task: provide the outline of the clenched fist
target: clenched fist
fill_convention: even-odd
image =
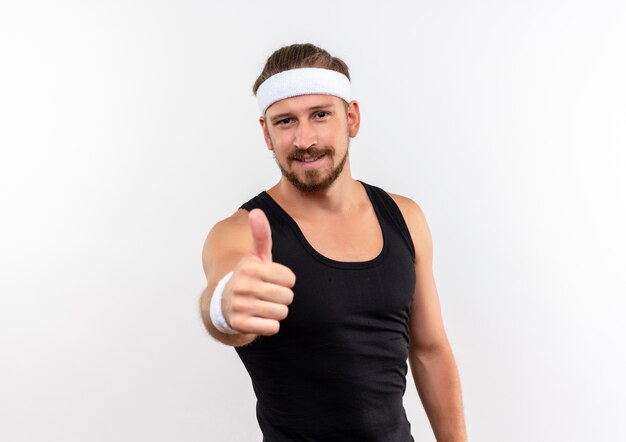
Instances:
[[[253,240],[253,244],[251,252],[241,259],[233,271],[233,275],[225,286],[222,298],[222,308],[223,314],[230,327],[239,332],[268,336],[276,334],[280,327],[280,321],[288,316],[288,307],[293,299],[293,293],[291,289],[295,283],[295,275],[287,266],[272,262],[271,250],[272,246],[271,231],[269,223],[263,211],[259,209],[254,209],[249,213],[248,218]]]

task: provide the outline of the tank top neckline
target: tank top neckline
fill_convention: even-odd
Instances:
[[[314,258],[322,263],[331,267],[343,269],[364,269],[374,267],[380,264],[387,253],[388,247],[388,240],[383,221],[383,218],[368,185],[360,180],[356,180],[363,185],[369,200],[374,210],[383,238],[383,247],[379,254],[375,257],[366,261],[340,261],[329,258],[321,254],[311,245],[294,219],[264,190],[259,196],[274,208],[275,208],[279,215],[282,216],[307,252]]]

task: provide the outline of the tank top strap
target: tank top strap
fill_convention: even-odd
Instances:
[[[396,203],[387,192],[380,188],[363,182],[358,180],[365,188],[369,196],[371,201],[375,208],[385,219],[389,220],[392,227],[402,238],[409,250],[414,263],[415,261],[415,248],[406,222],[397,204]]]
[[[409,251],[412,259],[415,261],[415,251],[412,239],[404,218],[398,206],[388,193],[381,188],[359,181],[364,187],[375,210],[386,222],[381,224],[381,228],[384,229],[388,226],[394,230],[402,239]],[[250,211],[255,208],[259,208],[264,211],[271,225],[273,230],[292,230],[295,235],[306,245],[306,240],[300,238],[301,234],[295,223],[275,202],[265,190],[238,208]]]
[[[285,227],[288,223],[283,213],[275,207],[275,203],[266,191],[263,191],[247,202],[241,205],[239,208],[247,211],[257,208],[261,209],[265,214],[273,229]]]
[[[263,191],[251,199],[240,206],[239,209],[242,209],[248,211],[248,212],[255,208],[259,208],[263,209],[265,208],[263,204],[262,197],[262,196],[265,192]]]

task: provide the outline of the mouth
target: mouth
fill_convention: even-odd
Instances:
[[[293,160],[301,165],[312,165],[318,162],[324,157],[327,155],[325,154],[321,154],[321,155],[299,158],[294,158]]]

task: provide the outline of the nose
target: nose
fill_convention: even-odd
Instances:
[[[313,146],[317,145],[317,134],[314,128],[310,122],[304,120],[299,123],[296,132],[294,142],[294,146],[299,149],[305,150]]]

